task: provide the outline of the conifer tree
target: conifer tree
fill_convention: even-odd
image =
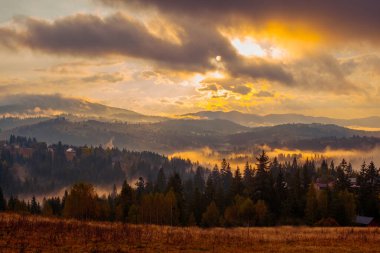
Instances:
[[[0,189],[0,212],[3,211],[7,210],[6,209],[6,199],[4,197],[3,192],[1,186]]]
[[[155,185],[155,191],[158,192],[164,192],[166,188],[166,176],[163,168],[161,167],[157,175],[157,177]]]

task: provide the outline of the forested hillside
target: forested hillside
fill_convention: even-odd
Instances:
[[[167,224],[167,225],[234,226],[250,225],[261,226],[287,224],[352,225],[356,215],[380,217],[379,195],[380,187],[379,170],[373,162],[363,163],[359,169],[344,160],[335,162],[324,160],[319,163],[313,160],[299,161],[294,157],[292,162],[279,163],[276,157],[271,158],[263,151],[257,155],[255,164],[247,162],[244,168],[232,168],[225,158],[211,169],[205,168],[191,162],[176,158],[170,159],[150,152],[133,152],[116,149],[104,149],[100,147],[68,147],[60,143],[48,146],[35,140],[12,136],[3,146],[1,152],[0,185],[6,195],[0,193],[0,201],[2,210],[68,217],[77,219],[118,220],[133,223]],[[67,186],[64,196],[46,198],[40,203],[33,197],[30,203],[17,198],[17,193],[47,193],[57,187]],[[98,195],[93,185],[114,184],[113,190],[107,195]],[[24,167],[24,178],[15,172]],[[116,188],[122,182],[121,189]]]
[[[334,125],[312,124],[289,124],[267,127],[248,128],[230,121],[217,119],[213,120],[193,120],[189,119],[175,120],[170,120],[154,123],[131,124],[123,122],[106,122],[93,120],[81,121],[74,121],[61,117],[55,119],[47,120],[6,130],[0,133],[0,139],[7,139],[11,134],[15,135],[33,137],[51,144],[61,141],[67,144],[81,146],[85,145],[104,146],[112,146],[132,150],[143,151],[147,150],[167,154],[180,151],[209,147],[217,151],[230,152],[251,152],[253,148],[259,149],[265,145],[275,148],[284,148],[317,151],[322,151],[327,148],[331,148],[351,150],[370,150],[380,144],[380,132],[354,130]]]

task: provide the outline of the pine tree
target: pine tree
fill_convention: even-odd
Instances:
[[[358,180],[357,178],[359,189],[358,197],[359,203],[359,212],[361,215],[374,217],[378,216],[380,212],[379,193],[379,189],[378,185],[379,179],[379,173],[375,166],[373,162],[372,162],[367,166],[365,162],[364,162],[359,173]]]
[[[205,205],[208,206],[211,202],[215,200],[215,194],[216,192],[214,183],[212,179],[212,176],[210,175],[207,180],[206,185],[204,196],[205,200]]]
[[[144,192],[145,192],[145,182],[143,177],[139,177],[137,182],[135,183],[136,187],[137,200],[140,201]]]
[[[30,210],[31,214],[39,214],[41,212],[40,207],[35,198],[35,196],[33,196],[31,201],[31,205]]]
[[[264,150],[263,150],[261,155],[255,159],[258,161],[257,166],[257,170],[256,174],[254,178],[254,198],[257,200],[268,200],[269,198],[269,194],[271,194],[271,189],[270,180],[268,172],[268,169],[269,159]]]
[[[199,189],[200,192],[203,192],[205,188],[205,182],[203,168],[199,166],[198,166],[195,173],[194,180],[194,187]]]
[[[230,163],[227,163],[225,159],[223,159],[222,166],[220,173],[221,180],[222,182],[222,186],[225,193],[226,193],[231,190],[230,189],[232,184],[233,175],[232,174],[231,168],[229,164]]]
[[[284,208],[284,203],[287,199],[287,183],[284,176],[282,167],[281,169],[280,167],[279,170],[276,180],[275,187],[275,199],[274,197],[275,204],[275,208],[274,210],[277,215],[280,215]]]
[[[176,207],[179,212],[179,220],[182,225],[186,224],[185,210],[185,202],[184,198],[182,182],[181,178],[178,173],[174,173],[174,175],[173,175],[169,178],[167,187],[168,191],[173,191],[175,195],[176,199],[177,205]]]
[[[330,163],[329,174],[331,174],[333,176],[337,175],[336,174],[335,165],[333,159]]]
[[[250,196],[252,199],[254,196],[254,174],[248,162],[249,161],[247,161],[245,166],[243,180],[244,185],[245,189],[244,188],[245,195]]]
[[[157,192],[161,192],[161,193],[165,191],[166,187],[166,176],[163,168],[161,167],[157,175],[157,177],[155,185],[155,191]]]
[[[336,179],[335,190],[340,191],[344,191],[349,189],[351,185],[347,173],[346,175],[347,168],[347,164],[344,158],[337,168],[336,173]]]
[[[321,175],[322,177],[326,177],[328,174],[328,165],[326,160],[323,160],[321,166]]]
[[[6,209],[6,199],[4,197],[3,192],[1,186],[0,189],[0,212],[3,211],[7,210]]]
[[[202,195],[198,188],[195,188],[190,200],[189,206],[189,210],[194,216],[196,223],[197,224],[199,225],[201,222],[202,215],[204,211],[205,207],[204,202],[202,198]]]
[[[244,190],[243,178],[238,167],[235,171],[232,183],[231,192],[231,194],[233,197],[237,195],[242,195]]]
[[[124,180],[120,194],[117,199],[116,202],[116,216],[119,220],[126,221],[128,217],[129,210],[133,203],[133,190],[126,180]]]

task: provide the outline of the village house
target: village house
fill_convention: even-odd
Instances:
[[[333,180],[322,180],[321,178],[317,178],[315,183],[314,184],[315,189],[318,190],[323,190],[332,189],[334,187],[335,183]]]
[[[73,161],[73,160],[76,156],[76,151],[72,148],[68,148],[65,152],[66,159],[69,161]]]
[[[377,227],[380,226],[380,222],[376,219],[374,217],[360,216],[356,216],[355,219],[354,223],[359,226],[373,227]]]

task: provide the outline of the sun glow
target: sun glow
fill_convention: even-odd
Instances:
[[[222,72],[218,71],[214,71],[216,72],[211,72],[209,75],[210,77],[218,79],[223,79],[225,76]]]
[[[273,58],[281,58],[285,56],[285,54],[284,50],[278,47],[271,45],[265,45],[265,46],[257,42],[257,41],[250,37],[246,37],[243,39],[237,38],[231,39],[231,43],[235,48],[239,54],[244,56],[247,57],[259,57],[264,58],[262,57]]]
[[[252,39],[250,38],[246,38],[242,40],[237,38],[236,38],[231,41],[231,42],[238,52],[240,54],[244,56],[250,57],[254,56],[259,57],[264,57],[268,55],[266,51],[257,43]]]

